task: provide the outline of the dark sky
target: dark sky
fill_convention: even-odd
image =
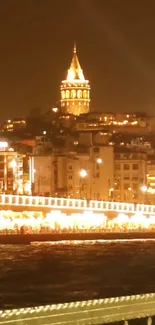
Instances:
[[[0,105],[1,115],[0,120],[17,116],[26,115],[30,109],[40,106],[45,112],[48,108],[55,106],[59,96],[60,81],[66,76],[66,71],[71,59],[74,40],[76,40],[80,62],[84,70],[86,77],[90,80],[91,88],[92,110],[121,112],[126,111],[143,111],[155,115],[155,0],[149,0],[23,0],[0,0]]]

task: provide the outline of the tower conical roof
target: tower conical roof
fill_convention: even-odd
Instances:
[[[68,71],[67,78],[68,81],[75,81],[73,80],[85,81],[85,78],[78,59],[76,48],[76,44],[74,44],[74,46],[73,55],[70,67]]]

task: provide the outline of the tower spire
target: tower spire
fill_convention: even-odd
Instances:
[[[78,80],[85,81],[85,78],[82,70],[77,56],[76,48],[76,44],[74,41],[73,55],[71,63],[69,70],[68,68],[67,80],[70,81]]]
[[[76,42],[74,42],[74,46],[73,53],[76,54]]]

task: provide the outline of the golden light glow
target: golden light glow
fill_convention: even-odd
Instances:
[[[74,46],[73,56],[71,64],[69,69],[68,72],[66,80],[69,82],[73,82],[79,80],[83,82],[85,81],[84,75],[79,62],[76,51],[75,47]]]
[[[8,142],[4,141],[0,141],[0,148],[6,149],[7,147],[8,149]]]
[[[116,218],[108,219],[106,215],[102,213],[96,213],[89,211],[85,211],[82,213],[73,213],[69,215],[58,210],[53,211],[44,216],[42,212],[25,212],[19,213],[11,211],[0,211],[0,234],[5,233],[32,233],[48,233],[73,232],[71,231],[78,232],[84,231],[87,232],[103,232],[107,231],[114,232],[142,231],[155,231],[155,216],[151,216],[147,217],[140,213],[135,214],[129,217],[127,214],[118,214]]]
[[[8,204],[13,206],[16,205],[23,207],[29,206],[36,207],[44,208],[49,207],[57,209],[64,209],[81,210],[86,209],[92,211],[100,212],[104,212],[111,211],[119,213],[141,213],[141,212],[147,215],[155,215],[155,205],[136,204],[123,202],[116,202],[102,201],[92,200],[88,201],[79,199],[63,198],[36,196],[32,196],[22,195],[23,196],[15,195],[8,195],[0,194],[0,205],[4,205],[7,206]],[[83,175],[87,176],[87,171],[85,170],[81,170]],[[112,187],[109,191],[113,191]]]
[[[144,185],[141,187],[141,191],[145,193],[146,191],[147,193],[147,187],[148,186]]]
[[[17,165],[17,164],[14,158],[10,163],[10,167],[14,169]]]
[[[81,169],[79,173],[80,175],[80,177],[84,178],[88,175],[86,170],[85,169]]]
[[[97,158],[97,160],[96,160],[98,164],[101,164],[102,163],[102,159],[101,158]]]

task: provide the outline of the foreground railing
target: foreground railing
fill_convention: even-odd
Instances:
[[[62,209],[84,210],[99,211],[115,211],[119,213],[141,213],[145,214],[154,215],[155,213],[155,205],[136,204],[132,203],[111,202],[105,201],[85,200],[75,199],[61,198],[57,198],[37,196],[14,195],[5,195],[1,194],[0,197],[0,205],[7,206],[17,206],[38,207]]]
[[[75,302],[53,305],[39,306],[41,307],[23,308],[10,310],[6,310],[0,311],[0,324],[18,324],[27,325],[31,324],[35,325],[58,324],[68,325],[79,324],[77,325],[84,324],[82,325],[91,324],[100,324],[113,323],[122,321],[126,323],[132,319],[143,318],[147,318],[147,323],[151,325],[152,321],[151,317],[155,315],[155,293],[152,294],[136,295],[112,298],[104,299]]]

